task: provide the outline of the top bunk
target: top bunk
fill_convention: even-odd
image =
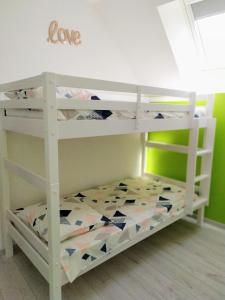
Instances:
[[[213,95],[202,95],[197,97],[196,93],[192,92],[131,84],[92,79],[49,73],[42,73],[41,75],[0,85],[1,100],[0,105],[1,127],[5,130],[44,138],[48,129],[56,134],[57,139],[63,139],[135,133],[172,130],[190,129],[197,125],[200,129],[207,127],[207,120],[212,118],[213,106]],[[197,106],[197,99],[205,100],[202,107]]]

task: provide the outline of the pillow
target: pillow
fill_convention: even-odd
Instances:
[[[36,98],[41,98],[43,94],[42,88],[40,86],[39,88],[23,90],[23,89],[13,91],[5,92],[5,96],[10,99],[12,100],[19,99]]]
[[[69,238],[80,235],[82,234],[100,227],[106,225],[108,220],[102,215],[84,203],[77,199],[72,198],[64,198],[60,205],[60,240],[61,242]],[[15,212],[20,219],[25,223],[43,239],[48,242],[48,226],[47,209],[47,205],[42,203],[38,203],[24,208],[18,208]]]
[[[57,87],[56,88],[56,97],[59,98],[65,98],[69,99],[74,98],[72,99],[87,100],[92,100],[92,97],[93,96],[94,96],[90,91],[82,89],[75,88]],[[35,98],[39,98],[43,97],[43,90],[42,86],[37,88],[29,89],[23,89],[12,91],[6,92],[5,95],[6,96],[10,99],[20,99]],[[97,100],[95,99],[93,99],[93,100]]]

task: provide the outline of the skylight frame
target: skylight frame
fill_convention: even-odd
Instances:
[[[182,0],[184,4],[188,19],[196,49],[198,54],[198,59],[199,57],[201,71],[210,71],[221,70],[221,69],[225,70],[225,66],[220,67],[216,66],[214,67],[210,64],[208,63],[207,54],[200,30],[197,20],[195,20],[193,11],[192,6],[195,3],[202,2],[206,0]]]

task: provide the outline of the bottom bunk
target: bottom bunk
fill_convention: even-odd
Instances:
[[[146,177],[130,178],[117,181],[113,183],[69,195],[61,199],[60,212],[61,263],[64,276],[63,282],[71,282],[77,277],[113,256],[152,234],[157,231],[181,218],[185,215],[185,203],[186,195],[184,187],[165,182],[155,177]],[[10,225],[12,238],[25,250],[23,244],[19,242],[19,234],[23,235],[30,246],[36,247],[28,239],[28,235],[27,231],[35,232],[35,237],[42,241],[43,246],[47,247],[48,239],[47,210],[46,204],[39,203],[23,208],[17,209],[13,214],[9,212],[9,217],[15,227]],[[200,197],[195,195],[195,204],[199,201]],[[36,248],[36,253],[41,252]],[[37,241],[34,239],[37,246]]]

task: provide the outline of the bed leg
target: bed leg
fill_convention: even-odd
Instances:
[[[62,294],[61,281],[59,285],[55,285],[54,283],[49,283],[49,299],[52,300],[62,300]]]
[[[8,232],[6,230],[4,238],[4,242],[5,254],[6,258],[8,258],[12,257],[14,253],[13,250],[13,241]]]
[[[204,216],[205,208],[203,205],[202,207],[198,209],[197,214],[197,224],[200,226],[202,226],[204,222]]]

